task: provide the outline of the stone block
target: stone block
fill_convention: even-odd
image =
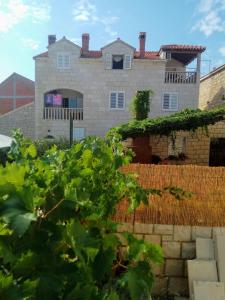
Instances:
[[[167,258],[180,258],[181,254],[181,244],[178,242],[174,242],[169,241],[165,242],[162,242],[162,247],[164,256]]]
[[[195,281],[193,282],[194,300],[225,300],[224,283],[220,282],[215,282],[199,281]]]
[[[217,235],[225,235],[225,227],[214,227],[213,230],[213,238]]]
[[[168,284],[168,277],[155,277],[155,278],[152,290],[152,294],[158,296],[165,296],[167,294]]]
[[[196,258],[198,259],[209,260],[213,260],[215,259],[214,250],[214,244],[212,239],[198,238],[196,238]]]
[[[169,295],[183,296],[187,296],[188,294],[188,282],[187,278],[175,278],[171,277],[170,279],[169,277],[169,282],[168,291]]]
[[[118,224],[117,231],[120,232],[128,232],[132,233],[133,231],[133,224],[131,223],[123,223],[119,225]]]
[[[183,226],[175,225],[174,228],[174,241],[190,241],[191,239],[191,226]]]
[[[138,240],[144,239],[144,236],[141,234],[135,234],[133,235],[136,239],[140,239]]]
[[[189,295],[192,300],[193,296],[193,282],[196,281],[209,281],[214,282],[218,281],[217,271],[216,262],[215,260],[208,261],[202,260],[189,260],[187,261],[188,273]]]
[[[159,235],[145,235],[144,238],[147,242],[155,244],[161,245],[161,236]]]
[[[192,229],[192,240],[196,240],[196,237],[207,238],[211,238],[212,236],[212,227],[200,226],[193,226]]]
[[[166,260],[165,271],[165,275],[170,276],[183,276],[184,274],[184,262],[183,260],[175,259],[168,259]]]
[[[151,224],[139,223],[135,223],[134,226],[134,233],[150,234],[153,232],[153,225]]]
[[[225,282],[225,235],[222,235],[216,234],[214,239],[215,241],[215,257],[217,262],[219,279],[220,281]]]
[[[186,242],[182,243],[182,258],[187,259],[192,259],[196,257],[196,244],[193,242]]]
[[[171,235],[162,235],[162,241],[172,241],[173,240],[173,236]]]
[[[167,225],[159,224],[155,224],[154,227],[154,233],[157,234],[168,235],[173,234],[173,225]]]

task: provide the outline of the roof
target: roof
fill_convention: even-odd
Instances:
[[[26,77],[15,72],[14,72],[5,79],[1,82],[0,83],[1,86],[8,82],[9,80],[15,78],[15,77],[22,78],[22,79],[30,82],[32,82],[30,83],[34,85],[34,81]]]
[[[180,45],[174,44],[171,44],[167,45],[162,45],[160,49],[161,50],[169,50],[174,51],[172,50],[179,51],[188,51],[199,52],[201,53],[205,51],[206,47],[193,45]]]
[[[102,50],[114,44],[115,43],[119,42],[130,48],[133,48],[131,49],[135,50],[135,48],[129,44],[125,42],[119,38],[116,39],[116,40],[108,44],[101,48],[101,50]]]
[[[225,70],[225,64],[222,65],[216,68],[207,74],[202,77],[201,78],[200,80],[201,82],[209,78],[222,71]]]
[[[161,46],[159,51],[145,51],[145,53],[144,57],[141,57],[139,51],[135,51],[135,48],[118,38],[118,39],[108,44],[101,48],[101,50],[90,50],[86,52],[81,53],[81,57],[86,58],[98,58],[102,57],[102,50],[111,45],[119,41],[121,43],[133,49],[134,51],[134,58],[137,59],[152,59],[150,60],[159,59],[160,57],[160,52],[162,51],[166,51],[170,50],[172,53],[172,57],[186,65],[190,63],[192,60],[196,58],[197,53],[201,53],[205,51],[206,48],[202,46],[190,45],[179,45],[175,44],[163,45]],[[37,58],[48,57],[48,51],[47,51],[33,57],[35,59]],[[68,41],[66,38],[60,39]]]

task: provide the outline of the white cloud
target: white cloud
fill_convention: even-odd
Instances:
[[[225,0],[201,0],[200,4],[197,7],[196,14],[201,17],[200,18],[193,27],[191,31],[198,30],[208,37],[214,33],[217,32],[225,32],[225,19],[224,21],[225,13]]]
[[[75,7],[72,12],[75,21],[80,22],[84,22],[94,24],[100,24],[104,26],[104,31],[112,37],[113,37],[117,36],[117,32],[113,29],[113,25],[120,19],[116,16],[112,16],[111,11],[110,13],[109,11],[107,16],[101,16],[98,11],[95,5],[89,0],[78,0],[80,1],[76,2]]]
[[[220,55],[221,54],[223,56],[225,56],[225,45],[219,48]]]
[[[39,48],[39,42],[33,39],[29,38],[24,38],[23,37],[22,42],[24,46],[33,50],[35,50]]]
[[[27,0],[10,0],[8,1],[0,2],[0,32],[7,32],[15,26],[21,22],[27,20],[32,20],[33,23],[38,23],[48,21],[50,17],[51,8],[48,2],[48,0],[44,1],[43,0],[41,4],[36,0],[31,1]]]

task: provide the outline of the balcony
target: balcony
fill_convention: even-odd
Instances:
[[[197,76],[197,72],[180,72],[170,71],[166,71],[165,74],[165,83],[174,84],[195,84],[196,82]]]
[[[44,107],[43,116],[44,119],[49,120],[69,120],[71,115],[73,120],[77,120],[79,121],[83,120],[83,108],[70,108],[52,107]]]

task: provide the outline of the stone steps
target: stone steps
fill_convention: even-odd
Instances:
[[[225,233],[218,230],[214,232],[214,239],[204,238],[196,238],[196,260],[187,260],[188,274],[189,292],[190,300],[225,300],[225,288],[224,284],[225,280]]]

